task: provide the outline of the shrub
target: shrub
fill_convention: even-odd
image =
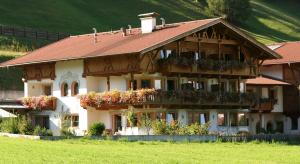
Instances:
[[[174,121],[169,124],[168,124],[164,121],[154,121],[152,125],[152,127],[154,134],[159,135],[203,135],[208,134],[208,130],[210,125],[210,123],[208,123],[200,125],[201,124],[196,123],[186,126],[181,125],[180,122]]]
[[[18,130],[20,134],[31,135],[33,133],[33,129],[31,124],[31,120],[26,118],[26,116],[22,116],[22,117],[18,119]]]
[[[0,128],[2,132],[17,134],[19,133],[18,124],[18,118],[6,118],[8,119],[3,119],[3,121],[1,123],[1,128]]]
[[[105,125],[101,122],[97,123],[91,124],[93,125],[89,128],[89,132],[88,130],[89,135],[94,136],[100,136],[102,135],[104,130],[105,130]]]
[[[61,128],[60,132],[61,136],[70,137],[75,136],[75,131],[70,129],[71,125],[71,119],[69,117],[65,117],[62,121]]]
[[[53,136],[52,131],[50,130],[48,130],[44,127],[36,126],[34,130],[33,134],[39,136]]]
[[[157,121],[153,121],[152,126],[153,133],[157,135],[161,135],[166,134],[166,129],[167,125],[165,121],[163,120],[155,120]]]

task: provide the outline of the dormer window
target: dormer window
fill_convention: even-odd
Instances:
[[[64,83],[61,84],[61,96],[63,97],[68,96],[68,91],[69,87],[68,89],[68,84],[64,82]]]
[[[74,96],[78,95],[79,93],[79,86],[78,82],[73,82],[71,88],[71,95]]]

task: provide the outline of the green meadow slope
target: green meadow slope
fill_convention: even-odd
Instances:
[[[10,0],[0,0],[0,24],[34,28],[52,31],[69,33],[74,34],[87,33],[92,32],[92,27],[96,27],[100,31],[116,30],[123,26],[124,27],[130,24],[134,26],[139,26],[138,14],[153,11],[159,12],[161,16],[165,18],[168,23],[174,22],[208,18],[204,11],[205,4],[205,0],[175,0],[112,0],[61,0],[57,1],[45,0],[28,0],[24,1]],[[265,43],[278,42],[290,40],[300,40],[300,13],[298,9],[300,8],[300,3],[295,0],[288,0],[284,1],[278,0],[252,0],[251,4],[253,8],[253,12],[249,19],[245,22],[245,25],[241,27],[261,41]]]

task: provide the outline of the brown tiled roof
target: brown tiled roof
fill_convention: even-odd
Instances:
[[[294,42],[290,42],[278,43],[270,45],[268,46],[283,57],[284,58],[280,59],[267,60],[262,64],[265,65],[279,64],[292,63],[296,63],[300,62],[300,41],[296,41]]]
[[[246,39],[265,51],[270,58],[279,58],[280,56],[261,44],[257,42],[252,38],[247,36],[240,30],[230,25],[221,19],[217,18],[215,19],[209,19],[186,22],[184,22],[168,25],[164,28],[155,31],[151,33],[142,34],[140,28],[133,29],[131,34],[124,37],[123,36],[121,31],[113,32],[97,33],[97,43],[94,42],[94,34],[88,34],[84,35],[72,36],[36,50],[16,59],[2,63],[0,67],[14,66],[37,63],[49,62],[66,60],[87,58],[92,57],[113,55],[135,53],[144,53],[181,38],[189,35],[193,33],[219,23],[222,23]]]
[[[267,77],[259,76],[259,77],[252,79],[247,79],[246,84],[249,85],[290,85],[290,84],[285,82],[273,79]]]

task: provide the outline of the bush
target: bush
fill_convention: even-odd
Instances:
[[[75,131],[70,129],[71,125],[71,119],[69,117],[65,117],[62,121],[62,124],[60,132],[61,136],[70,137],[75,136]]]
[[[95,136],[100,136],[102,135],[104,130],[105,130],[105,125],[101,122],[97,123],[95,123],[90,127],[88,133],[90,134],[88,135]]]
[[[48,130],[44,127],[36,126],[34,130],[33,134],[39,136],[53,136],[52,131],[50,130]]]
[[[3,119],[1,123],[0,128],[1,130],[0,131],[8,133],[18,134],[19,133],[18,124],[18,118],[6,118],[8,119]]]
[[[152,127],[154,134],[159,135],[203,135],[208,134],[208,130],[210,125],[210,123],[203,124],[201,125],[197,123],[196,123],[186,126],[181,125],[179,122],[175,121],[174,121],[169,124],[168,124],[164,121],[154,121],[152,125]]]
[[[166,134],[166,128],[167,126],[166,121],[158,120],[154,121],[153,120],[152,127],[153,133],[157,135],[161,135]]]
[[[31,124],[31,120],[26,118],[27,117],[23,116],[19,119],[18,120],[18,130],[20,134],[31,135],[33,133],[33,129]]]

